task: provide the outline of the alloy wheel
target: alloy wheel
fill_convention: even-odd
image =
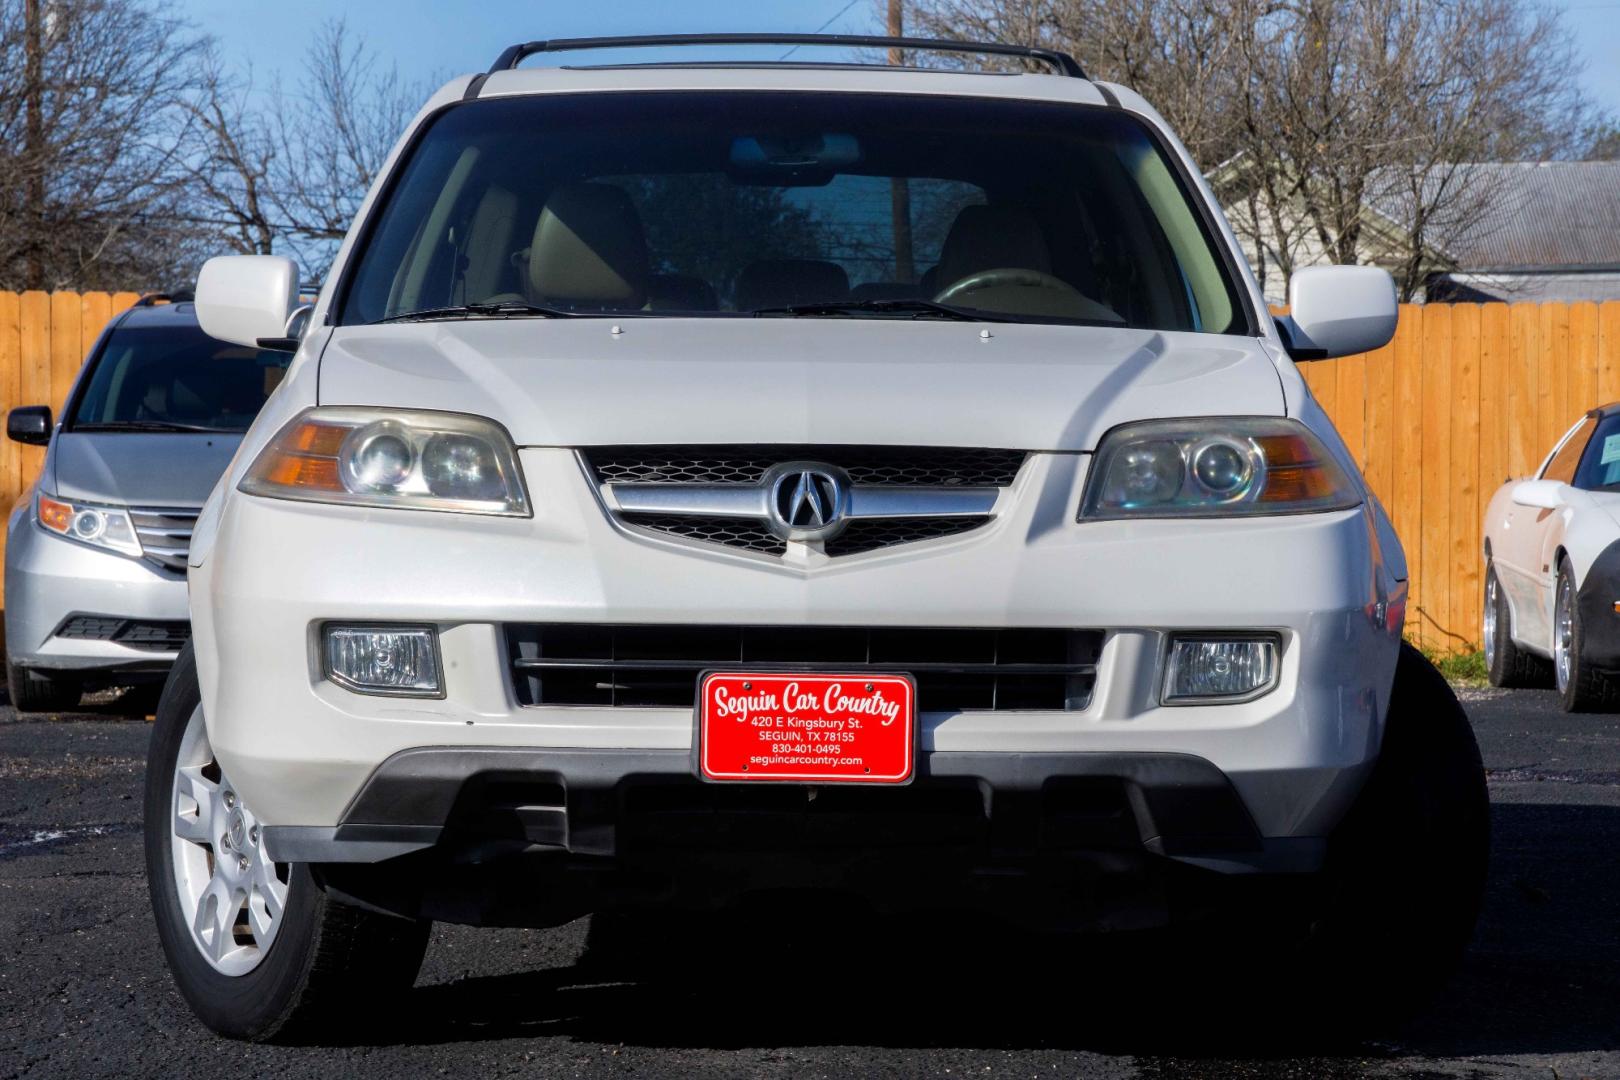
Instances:
[[[173,785],[170,849],[178,899],[194,944],[209,964],[224,975],[241,976],[259,966],[276,938],[287,902],[289,865],[273,863],[266,854],[260,824],[236,792],[215,760],[199,706],[193,712],[179,747]]]
[[[1554,665],[1558,691],[1566,691],[1570,681],[1572,669],[1573,627],[1574,618],[1572,597],[1568,578],[1560,576],[1556,597],[1554,623]]]

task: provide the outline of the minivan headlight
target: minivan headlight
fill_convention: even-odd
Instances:
[[[87,545],[139,558],[143,555],[143,549],[127,512],[119,507],[79,504],[55,499],[40,493],[36,503],[36,518],[41,526],[49,531]]]
[[[284,427],[254,461],[238,488],[250,494],[303,501],[527,517],[530,511],[512,440],[501,426],[488,419],[463,414],[318,406],[305,411]]]
[[[1352,508],[1363,500],[1360,489],[1307,428],[1293,420],[1265,418],[1153,421],[1127,425],[1108,433],[1097,452],[1079,514],[1079,520],[1166,517],[1205,517],[1317,512]]]

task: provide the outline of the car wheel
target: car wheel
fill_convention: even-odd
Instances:
[[[1415,1016],[1443,987],[1464,953],[1480,910],[1489,855],[1489,804],[1482,761],[1469,721],[1448,684],[1416,649],[1402,643],[1379,760],[1351,811],[1330,839],[1322,902],[1304,944],[1309,980],[1334,1002],[1334,1022],[1347,1021],[1362,1030],[1401,1023]]]
[[[48,675],[13,664],[8,658],[6,665],[8,690],[11,703],[18,712],[43,713],[68,711],[78,706],[82,696],[82,686],[76,679],[55,675]]]
[[[193,653],[188,645],[177,662],[164,689],[151,736],[145,790],[145,852],[149,887],[161,943],[178,989],[199,1018],[215,1032],[237,1038],[264,1040],[363,1020],[413,983],[425,951],[430,925],[347,906],[328,897],[307,865],[273,863],[266,855],[262,834],[251,808],[236,792],[213,754],[203,717]]]
[[[1511,688],[1544,688],[1552,684],[1552,673],[1549,661],[1519,648],[1511,639],[1511,614],[1493,564],[1488,562],[1486,570],[1484,603],[1483,638],[1488,679],[1492,686]]]
[[[1610,711],[1620,705],[1620,682],[1593,668],[1583,657],[1583,640],[1576,586],[1568,561],[1560,561],[1553,624],[1553,666],[1555,682],[1563,709],[1568,712]]]

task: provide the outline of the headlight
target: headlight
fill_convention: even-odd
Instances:
[[[1141,517],[1203,517],[1297,513],[1346,509],[1360,504],[1363,494],[1310,431],[1291,419],[1229,419],[1154,421],[1125,426],[1110,433],[1099,447],[1079,514],[1081,520]]]
[[[113,551],[139,558],[143,550],[127,512],[120,508],[69,503],[38,494],[35,514],[41,526],[49,531],[91,546]]]
[[[530,512],[512,440],[501,427],[488,419],[448,413],[324,407],[309,409],[290,422],[259,455],[238,487],[249,494],[305,501],[527,517]]]

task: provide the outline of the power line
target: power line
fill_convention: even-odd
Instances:
[[[812,33],[821,33],[854,7],[858,0],[849,0],[842,9],[815,29]],[[801,46],[796,45],[781,55],[778,60],[785,60],[798,50]]]

